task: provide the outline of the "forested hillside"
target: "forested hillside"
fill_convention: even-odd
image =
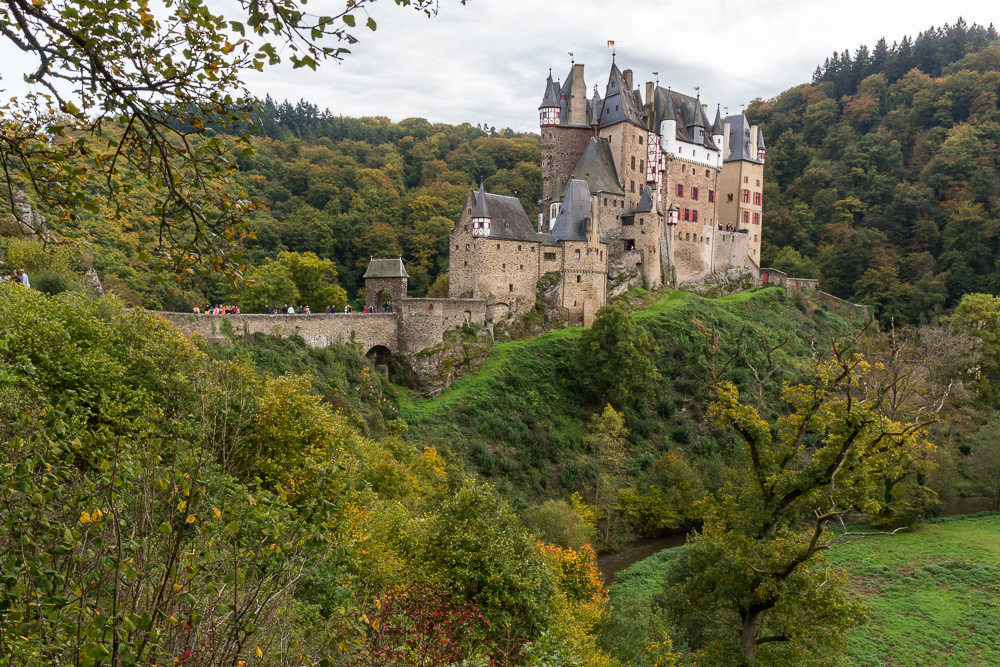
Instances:
[[[1000,287],[998,222],[1000,163],[1000,47],[994,27],[969,26],[960,21],[887,46],[883,38],[874,48],[836,54],[817,69],[812,82],[789,90],[771,100],[753,102],[746,113],[764,129],[768,148],[766,174],[763,263],[800,275],[821,277],[825,289],[839,296],[874,305],[881,321],[916,322],[937,316],[969,292],[996,292]]]
[[[151,195],[142,188],[132,192],[119,210],[112,206],[104,190],[90,185],[96,210],[81,210],[69,230],[80,245],[52,260],[15,240],[21,232],[8,221],[0,232],[0,248],[12,255],[9,263],[36,273],[58,272],[70,280],[93,265],[108,288],[130,303],[153,309],[188,311],[195,305],[225,303],[240,304],[245,312],[262,312],[264,302],[308,304],[316,312],[331,303],[357,302],[368,257],[403,256],[410,276],[410,294],[424,297],[436,280],[441,279],[434,294],[447,295],[448,237],[468,193],[483,179],[490,191],[519,197],[528,212],[536,209],[541,187],[539,146],[536,135],[430,123],[420,118],[393,123],[383,118],[350,119],[320,114],[307,103],[274,105],[264,103],[256,123],[263,131],[252,139],[254,150],[230,155],[235,170],[227,187],[236,198],[242,193],[260,204],[249,217],[253,236],[245,239],[244,278],[257,284],[252,288],[235,287],[221,274],[193,272],[176,280],[157,270],[163,258],[157,253],[158,227]]]

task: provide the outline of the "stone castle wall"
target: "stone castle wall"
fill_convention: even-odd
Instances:
[[[161,312],[157,313],[189,335],[198,334],[210,340],[218,340],[226,338],[221,332],[227,328],[226,321],[235,335],[245,335],[261,333],[285,337],[300,335],[310,347],[320,347],[355,340],[366,353],[376,346],[384,346],[394,353],[400,349],[397,331],[397,315],[385,313],[366,314],[362,313],[346,313],[299,315],[277,315],[255,314],[227,315],[189,314]]]
[[[714,258],[715,271],[720,272],[732,268],[750,268],[752,264],[748,253],[750,241],[748,233],[724,231],[718,231],[715,245]]]
[[[237,336],[261,333],[285,337],[301,336],[310,347],[321,347],[355,341],[366,354],[379,345],[393,352],[413,353],[441,343],[445,332],[461,327],[465,323],[486,325],[486,302],[481,299],[405,299],[394,302],[394,313],[343,313],[300,315],[276,315],[254,314],[228,315],[189,314],[163,312],[157,313],[188,335],[198,334],[209,340],[224,340],[229,332]]]
[[[542,193],[543,203],[542,207],[543,221],[548,224],[550,205],[560,193],[556,193],[556,185],[560,178],[564,188],[570,174],[579,161],[593,134],[591,127],[542,127],[541,131],[541,149]]]
[[[417,298],[404,300],[400,309],[399,332],[399,351],[410,353],[418,352],[442,342],[444,332],[456,329],[465,324],[486,325],[486,302],[481,299],[443,299]]]

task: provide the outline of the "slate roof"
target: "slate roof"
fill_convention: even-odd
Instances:
[[[712,125],[712,135],[722,135],[724,131],[721,116],[720,106],[717,106],[717,111],[715,119]]]
[[[757,138],[757,146],[758,150],[766,150],[764,143],[763,134],[761,131],[758,131]]]
[[[472,218],[489,218],[490,216],[489,210],[485,195],[483,182],[482,181],[476,196],[476,206]]]
[[[376,259],[372,258],[362,279],[375,278],[409,278],[401,258],[389,259]]]
[[[621,186],[610,148],[610,144],[607,139],[592,137],[572,173],[571,178],[586,181],[592,193],[604,192],[624,196],[625,192]]]
[[[650,186],[646,185],[636,206],[633,213],[641,213],[652,212],[654,205],[653,194]]]
[[[513,197],[484,193],[483,199],[489,213],[490,221],[490,238],[508,240],[516,240],[532,242],[538,241],[538,235],[518,199]]]
[[[551,234],[557,241],[587,241],[588,224],[591,224],[592,202],[591,189],[585,181],[577,179],[572,179],[569,184],[559,213],[552,227]]]
[[[723,140],[729,142],[730,154],[723,162],[743,160],[759,163],[756,153],[756,149],[751,145],[750,134],[750,123],[743,113],[725,118],[730,127],[730,136]]]
[[[624,76],[613,62],[608,81],[600,124],[601,128],[621,122],[627,121],[644,128],[642,104],[637,102],[634,93],[626,87]]]
[[[601,114],[603,107],[602,100],[597,90],[597,86],[595,84],[593,98],[588,103],[588,124],[592,126],[599,125]]]
[[[653,130],[659,132],[662,121],[671,120],[676,120],[676,140],[688,143],[695,143],[713,150],[719,150],[711,136],[714,132],[714,124],[710,124],[702,106],[699,98],[690,96],[657,86],[654,92],[653,102],[654,116]],[[700,127],[706,129],[704,141],[696,142],[693,138],[694,134],[692,129],[696,127]],[[720,125],[718,134],[722,134],[721,117],[717,121]]]
[[[552,80],[551,70],[547,79],[545,90],[539,109],[557,107],[559,107],[559,86]]]

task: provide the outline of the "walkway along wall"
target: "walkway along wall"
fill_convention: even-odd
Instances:
[[[246,335],[261,333],[285,337],[301,336],[310,347],[323,347],[336,343],[358,342],[365,354],[380,346],[392,352],[414,353],[442,342],[445,331],[458,328],[466,323],[486,325],[486,301],[481,299],[405,299],[393,305],[398,311],[391,313],[345,313],[301,315],[273,314],[208,315],[163,312],[157,313],[189,335],[197,333],[209,340],[225,339],[225,334]]]

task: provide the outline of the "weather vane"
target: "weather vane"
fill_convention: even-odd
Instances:
[[[616,55],[615,42],[614,40],[608,40],[607,42],[607,46],[612,48],[612,51],[613,63]]]

